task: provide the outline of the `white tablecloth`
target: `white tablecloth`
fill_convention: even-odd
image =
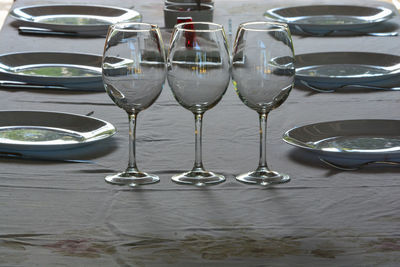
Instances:
[[[139,115],[137,131],[137,154],[139,168],[157,174],[161,177],[161,183],[136,189],[109,185],[104,180],[104,176],[125,169],[127,159],[127,115],[115,106],[105,93],[78,93],[32,90],[0,90],[1,110],[45,110],[85,114],[94,110],[93,116],[113,123],[119,132],[108,141],[98,144],[79,158],[95,160],[96,164],[79,164],[21,160],[0,159],[0,266],[163,266],[168,264],[176,266],[400,266],[400,188],[399,167],[368,167],[352,172],[336,171],[319,162],[315,156],[285,144],[281,139],[282,133],[293,127],[322,121],[371,118],[382,119],[399,119],[400,92],[378,91],[344,92],[321,94],[295,88],[286,103],[270,114],[268,138],[268,159],[270,168],[290,174],[292,179],[290,183],[266,189],[235,182],[234,175],[254,169],[258,162],[258,115],[243,105],[230,85],[222,101],[215,108],[205,113],[203,136],[204,163],[206,168],[226,175],[227,182],[213,187],[196,188],[174,184],[170,179],[171,175],[192,168],[194,154],[193,115],[177,105],[167,84],[160,97],[154,105]],[[14,20],[9,17],[0,33],[0,53],[28,51],[67,51],[102,54],[104,40],[100,38],[76,38],[21,36],[11,24]],[[400,37],[305,37],[293,36],[296,54],[321,51],[361,51],[400,54]],[[232,18],[234,33],[239,22],[263,19],[262,14],[266,9],[279,6],[312,3],[330,3],[327,1],[215,0],[215,22],[228,26],[228,20]],[[71,0],[67,3],[82,3],[133,6],[143,14],[143,21],[163,25],[162,0],[111,1],[107,0],[85,1]],[[13,6],[62,2],[48,1],[17,0]],[[346,4],[381,5],[395,9],[390,4],[366,1],[347,1]],[[399,24],[398,14],[390,23]]]

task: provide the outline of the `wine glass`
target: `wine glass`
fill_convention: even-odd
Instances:
[[[106,92],[115,104],[127,112],[129,120],[129,161],[128,166],[125,171],[114,175],[106,176],[105,181],[113,184],[134,186],[146,184],[155,183],[159,181],[158,176],[139,171],[136,164],[135,145],[136,120],[139,112],[147,108],[155,102],[162,90],[166,75],[166,60],[164,48],[159,28],[155,25],[144,23],[121,23],[110,26],[106,39],[102,63],[102,68],[103,80]]]
[[[293,86],[295,71],[294,60],[294,51],[290,32],[286,24],[274,22],[248,22],[240,25],[237,32],[233,48],[232,69],[232,77],[234,88],[242,102],[259,114],[260,128],[260,152],[259,165],[256,170],[237,176],[236,179],[242,182],[252,184],[259,184],[265,186],[272,184],[286,183],[290,181],[290,176],[270,170],[267,164],[266,155],[266,141],[267,117],[270,111],[280,106],[287,98]]]
[[[174,96],[179,104],[193,113],[195,120],[195,162],[192,170],[172,177],[174,182],[199,186],[221,183],[225,180],[225,176],[204,170],[202,159],[202,119],[205,112],[215,106],[220,100],[228,87],[230,79],[230,58],[225,34],[222,26],[218,24],[202,22],[188,22],[175,25],[171,40],[167,65],[167,77]]]

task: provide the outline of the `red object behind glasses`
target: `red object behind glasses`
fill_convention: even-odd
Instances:
[[[186,33],[185,31],[186,43],[186,47],[191,48],[193,48],[195,40],[195,32],[187,31]],[[177,20],[178,25],[179,23],[192,22],[192,18],[190,17],[178,17]],[[194,26],[191,24],[189,24],[184,26],[184,29],[194,30]]]

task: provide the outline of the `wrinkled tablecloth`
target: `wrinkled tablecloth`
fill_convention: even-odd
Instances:
[[[116,107],[105,93],[66,92],[43,90],[0,90],[1,110],[42,110],[83,114],[93,111],[93,116],[113,123],[118,130],[117,134],[107,141],[97,144],[77,158],[94,160],[96,164],[49,162],[0,158],[0,266],[297,266],[400,266],[400,169],[396,167],[368,167],[352,172],[336,171],[319,162],[315,155],[287,145],[281,139],[283,133],[292,127],[324,121],[351,119],[399,119],[400,92],[380,91],[339,92],[330,94],[317,93],[295,87],[288,99],[281,107],[270,114],[267,151],[269,164],[272,169],[288,173],[292,179],[290,183],[266,189],[238,183],[233,176],[254,169],[258,162],[258,115],[241,102],[230,85],[222,101],[215,107],[205,113],[203,129],[203,158],[206,169],[225,174],[228,181],[217,186],[202,188],[178,185],[169,180],[172,175],[192,168],[194,156],[194,129],[193,114],[176,104],[167,83],[161,95],[154,105],[139,115],[137,129],[137,156],[139,169],[160,175],[161,183],[134,189],[110,185],[103,180],[105,176],[125,169],[128,155],[128,120],[124,111]],[[74,38],[19,35],[12,18],[8,17],[0,34],[0,53],[31,51],[63,51],[102,54],[104,38]],[[329,51],[358,51],[400,54],[400,37],[309,37],[293,36],[296,54]],[[223,24],[227,30],[231,18],[234,36],[238,23],[253,20],[262,20],[264,11],[274,7],[304,4],[337,3],[337,1],[215,0],[214,22]],[[69,0],[68,3],[106,4],[134,8],[143,14],[143,21],[163,25],[163,0],[130,1],[110,0],[87,1]],[[14,7],[36,4],[64,3],[60,1],[16,0]],[[390,3],[356,0],[342,3],[375,6],[382,5],[394,9]],[[389,23],[398,25],[400,20],[397,14]],[[163,35],[168,43],[169,32],[163,28]]]

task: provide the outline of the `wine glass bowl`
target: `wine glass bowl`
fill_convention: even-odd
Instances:
[[[222,26],[214,23],[198,22],[189,22],[176,25],[171,39],[167,67],[167,76],[169,85],[175,98],[180,105],[193,113],[195,117],[195,161],[193,169],[188,172],[173,176],[172,180],[178,183],[189,184],[200,186],[219,183],[225,180],[224,176],[220,175],[204,170],[202,161],[201,148],[201,141],[202,122],[203,114],[208,110],[212,108],[219,102],[226,91],[230,81],[230,57],[227,45],[226,37]]]
[[[135,140],[136,134],[136,125],[137,115],[155,102],[162,90],[166,75],[166,61],[164,49],[159,28],[155,25],[144,23],[120,23],[111,26],[107,34],[102,63],[102,68],[103,80],[106,92],[116,105],[127,112],[129,120],[129,161],[127,169],[123,172],[105,177],[107,182],[114,184],[135,186],[140,185],[158,182],[159,178],[155,175],[148,174],[144,172],[139,171],[136,165]]]
[[[235,90],[242,102],[250,108],[254,110],[259,114],[260,124],[260,156],[259,165],[256,170],[237,176],[236,179],[245,183],[265,185],[275,184],[288,182],[291,178],[287,175],[272,171],[268,167],[266,159],[266,140],[267,118],[270,111],[280,106],[287,98],[293,86],[295,73],[293,44],[288,26],[285,24],[274,22],[248,22],[240,25],[237,32],[234,45],[232,59],[232,79]]]
[[[229,54],[223,29],[221,25],[210,23],[196,23],[191,22],[176,25],[171,43],[170,51],[168,59],[168,81],[174,95],[179,104],[185,108],[195,113],[203,113],[207,110],[212,108],[219,102],[226,90],[230,81],[229,64]]]

